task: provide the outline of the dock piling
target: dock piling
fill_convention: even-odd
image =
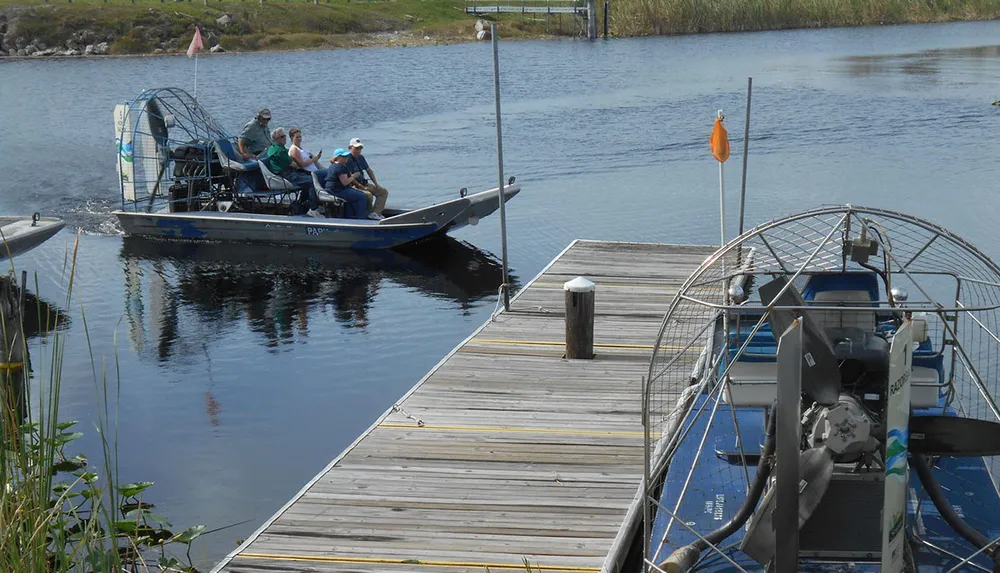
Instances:
[[[597,0],[586,0],[587,12],[587,36],[588,40],[595,40],[597,37],[597,27],[596,23],[597,15]]]
[[[593,350],[595,306],[595,284],[581,276],[564,283],[566,320],[566,359],[593,359]]]
[[[604,39],[607,39],[609,31],[609,0],[605,0],[604,5],[604,14],[603,31],[603,35]]]

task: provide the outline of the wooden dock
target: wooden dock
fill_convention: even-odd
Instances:
[[[616,572],[631,535],[630,510],[639,491],[643,467],[640,390],[661,321],[681,282],[716,248],[692,246],[575,241],[511,300],[511,311],[500,313],[460,344],[309,484],[212,571],[235,573],[352,571],[445,573],[526,570],[553,572]],[[579,275],[597,283],[594,360],[564,360],[564,283]]]

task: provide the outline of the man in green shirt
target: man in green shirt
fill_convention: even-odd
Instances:
[[[245,162],[251,160],[258,158],[272,143],[272,138],[268,135],[267,127],[271,118],[271,112],[266,108],[259,111],[256,117],[245,125],[241,134],[237,140],[238,151]]]
[[[267,168],[273,173],[287,180],[300,190],[299,201],[303,206],[308,206],[307,215],[315,217],[324,217],[318,210],[320,204],[317,193],[314,188],[311,174],[297,169],[284,145],[287,140],[287,136],[282,126],[271,131],[270,138],[272,142],[262,160]]]

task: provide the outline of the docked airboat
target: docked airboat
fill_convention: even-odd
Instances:
[[[244,162],[235,151],[235,137],[228,134],[193,97],[177,87],[145,90],[134,100],[115,106],[114,117],[122,208],[113,212],[128,235],[195,240],[253,241],[365,249],[391,248],[474,224],[499,208],[501,195],[505,203],[520,191],[511,176],[505,186],[470,194],[463,189],[452,199],[419,209],[385,208],[383,220],[345,219],[343,201],[322,191],[321,182],[314,177],[324,216],[320,218],[304,216],[296,199],[298,191],[291,182],[270,172],[262,161]]]
[[[644,564],[645,571],[906,572],[1000,571],[1000,463],[1000,412],[996,400],[1000,377],[1000,267],[969,242],[926,220],[882,209],[846,206],[820,208],[762,224],[724,245],[685,281],[664,317],[644,388],[645,466],[643,486]]]

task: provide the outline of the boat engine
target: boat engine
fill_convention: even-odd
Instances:
[[[884,440],[884,419],[889,357],[889,343],[879,335],[856,328],[827,328],[826,333],[832,342],[834,356],[838,359],[842,390],[835,405],[829,407],[814,403],[805,410],[802,419],[803,434],[808,447],[826,446],[835,454],[834,461],[843,463],[863,459],[870,468],[874,455]]]

